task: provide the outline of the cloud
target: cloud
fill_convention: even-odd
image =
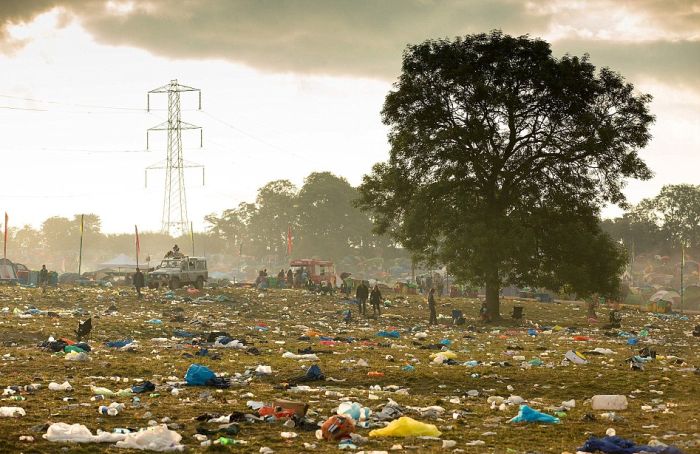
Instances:
[[[696,78],[700,71],[700,41],[679,41],[621,42],[590,40],[565,40],[555,42],[552,47],[557,54],[569,53],[575,55],[590,54],[591,62],[598,67],[607,66],[619,72],[629,79],[635,81],[646,79],[650,79],[656,82],[693,89],[700,89],[700,79]]]
[[[243,63],[260,69],[278,72],[319,73],[391,78],[398,74],[402,49],[409,43],[421,41],[428,37],[441,37],[499,28],[516,33],[525,33],[532,24],[538,27],[546,25],[546,17],[532,17],[529,25],[522,22],[526,9],[520,2],[509,0],[495,0],[487,2],[476,2],[425,0],[405,0],[275,1],[267,0],[211,1],[202,2],[176,1],[150,2],[151,9],[142,9],[118,18],[107,15],[93,15],[82,22],[101,42],[141,47],[172,58],[221,58]]]
[[[142,0],[135,1],[64,0],[8,1],[0,1],[0,25],[28,21],[38,14],[57,7],[72,14],[100,43],[138,47],[161,56],[192,59],[221,59],[245,64],[264,71],[360,76],[393,80],[399,72],[402,52],[406,45],[430,38],[449,37],[499,28],[507,33],[549,37],[557,54],[590,52],[593,64],[609,66],[626,74],[695,86],[700,51],[700,0],[590,0],[583,2],[556,0],[543,4],[513,0],[460,1],[454,0]]]

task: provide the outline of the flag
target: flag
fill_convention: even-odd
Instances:
[[[4,225],[4,251],[3,258],[6,259],[7,251],[8,231],[8,222],[9,218],[7,212],[5,212]]]
[[[82,261],[83,240],[84,228],[84,215],[81,214],[80,223],[80,238],[79,257],[79,261],[78,272],[79,276],[81,275]]]
[[[140,240],[138,231],[138,227],[135,225],[135,238],[136,252],[137,256],[140,255]]]
[[[193,226],[193,222],[191,222],[190,227],[190,233],[192,249],[192,256],[196,255],[195,254],[194,243],[194,235]]]
[[[287,255],[291,257],[293,245],[292,233],[292,229],[291,224],[288,225],[287,236]]]
[[[139,237],[138,228],[135,224],[135,239],[136,255],[137,267],[138,265],[138,260],[140,253],[140,241]]]
[[[683,310],[684,302],[684,281],[685,257],[685,245],[686,244],[682,243],[681,271],[680,278],[681,282],[680,286],[681,306],[681,311]]]

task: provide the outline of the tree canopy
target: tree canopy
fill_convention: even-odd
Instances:
[[[623,186],[626,178],[648,179],[652,174],[637,153],[650,139],[649,127],[654,117],[647,111],[651,96],[637,93],[619,74],[607,68],[596,70],[586,56],[553,57],[549,43],[526,36],[512,37],[498,31],[453,39],[432,40],[409,46],[404,53],[401,75],[386,99],[382,113],[384,123],[389,126],[390,160],[375,165],[360,187],[359,207],[372,212],[378,233],[387,233],[421,260],[445,263],[458,278],[485,286],[489,314],[499,316],[499,291],[502,284],[565,285],[581,293],[612,293],[617,287],[617,277],[624,260],[623,250],[601,231],[598,220],[599,208],[605,202],[624,204]]]

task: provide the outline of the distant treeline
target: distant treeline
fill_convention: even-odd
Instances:
[[[639,204],[632,206],[619,218],[602,220],[602,228],[614,239],[622,242],[628,251],[629,255],[666,255],[677,254],[684,244],[687,253],[699,255],[700,249],[700,186],[685,184],[664,186],[656,197],[642,200]]]
[[[254,201],[241,203],[236,207],[205,216],[207,231],[194,234],[195,252],[199,255],[216,256],[215,263],[224,268],[244,255],[249,263],[283,263],[287,261],[288,233],[291,232],[291,258],[316,257],[339,261],[347,256],[395,258],[407,257],[406,253],[387,238],[372,234],[372,222],[368,215],[353,206],[358,192],[345,179],[326,172],[309,174],[300,189],[287,180],[274,180],[260,188]],[[52,270],[71,272],[77,270],[80,235],[80,214],[71,219],[64,217],[53,217],[46,219],[38,230],[29,225],[19,228],[9,228],[8,258],[35,269],[45,264]],[[98,214],[84,214],[83,270],[92,270],[119,254],[135,255],[134,233],[108,234],[101,232],[101,220]],[[191,237],[187,235],[177,238],[162,233],[142,232],[140,236],[141,252],[140,261],[145,262],[148,256],[157,262],[176,242],[187,255],[191,252]]]

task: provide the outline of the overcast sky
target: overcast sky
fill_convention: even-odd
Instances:
[[[183,120],[204,127],[204,148],[200,150],[197,134],[184,132],[185,160],[206,165],[206,186],[197,168],[186,172],[189,214],[197,229],[204,228],[203,216],[253,199],[257,188],[271,179],[286,178],[299,185],[310,171],[329,170],[357,184],[374,163],[388,157],[386,130],[378,116],[385,96],[399,72],[402,49],[409,43],[501,28],[505,33],[530,35],[551,41],[556,55],[589,53],[593,64],[619,70],[641,91],[654,95],[652,110],[657,117],[650,146],[641,153],[656,175],[651,182],[630,182],[626,191],[631,203],[653,195],[665,184],[700,182],[700,0],[575,0],[525,1],[503,0],[293,0],[150,0],[128,1],[68,0],[0,0],[0,139],[1,167],[0,209],[9,212],[12,225],[39,224],[48,216],[93,212],[101,215],[105,232],[130,231],[136,222],[143,231],[160,229],[164,181],[162,170],[151,173],[147,189],[144,184],[144,168],[165,159],[165,134],[152,138],[150,151],[145,152],[145,129],[166,120],[167,95],[157,95],[151,100],[152,112],[145,112],[146,92],[173,79],[202,90],[203,111],[197,111],[196,96],[183,95]],[[620,212],[609,207],[606,216]]]

